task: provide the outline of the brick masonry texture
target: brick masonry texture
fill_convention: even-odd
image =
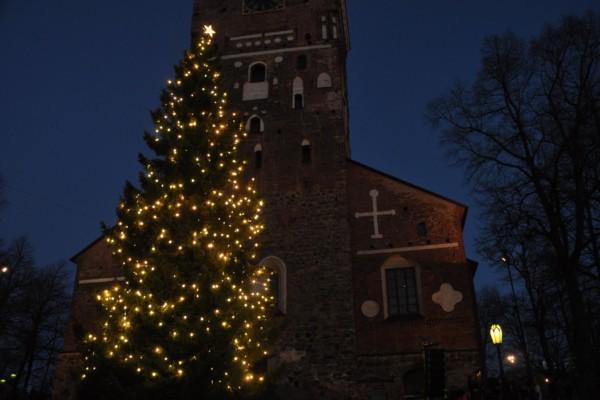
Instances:
[[[264,131],[250,134],[242,149],[249,163],[248,173],[256,177],[260,194],[265,200],[265,230],[260,257],[275,256],[284,261],[287,274],[287,310],[274,321],[281,333],[274,344],[268,365],[279,392],[289,399],[367,399],[383,393],[386,399],[404,399],[406,373],[423,367],[422,349],[424,344],[433,344],[446,350],[447,379],[449,387],[464,387],[468,376],[480,367],[479,344],[473,285],[474,264],[465,258],[462,228],[466,212],[465,206],[350,160],[345,62],[347,49],[345,2],[341,0],[287,0],[284,10],[246,15],[242,13],[242,0],[196,0],[194,7],[192,38],[200,33],[205,23],[215,27],[224,86],[229,93],[230,107],[238,112],[242,123],[255,114],[263,120]],[[77,341],[83,332],[96,329],[94,294],[110,283],[92,284],[76,284],[64,353],[60,357],[55,389],[55,399],[74,399],[73,383],[78,364]],[[409,319],[384,319],[383,265],[397,259],[416,267],[419,275],[419,314]],[[117,277],[121,274],[104,242],[100,239],[76,256],[77,280]],[[267,71],[268,98],[244,102],[243,95],[250,65],[255,62],[265,63]],[[431,299],[442,283],[448,283],[464,297],[451,312],[446,312]],[[378,217],[381,238],[371,238],[374,229],[372,217],[356,218],[355,213],[372,211],[372,198],[369,193],[378,190],[378,210],[394,210],[395,214]],[[298,76],[303,81],[304,109],[293,109],[293,82]],[[375,301],[380,307],[379,313],[370,319],[363,315],[361,306],[365,300]],[[322,73],[330,74],[332,87],[317,87],[317,77]],[[310,162],[303,162],[301,142],[310,141]],[[258,143],[262,149],[262,165],[256,169],[254,151]],[[298,58],[306,55],[306,68],[298,70]],[[420,235],[416,227],[423,222],[427,232]],[[323,39],[324,24],[329,36]],[[377,254],[358,254],[365,251]]]

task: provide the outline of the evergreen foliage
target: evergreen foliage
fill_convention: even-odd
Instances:
[[[257,198],[252,179],[248,179],[244,172],[245,161],[238,157],[238,148],[246,135],[234,113],[227,111],[227,94],[220,88],[218,64],[210,26],[206,29],[197,47],[187,53],[175,70],[175,77],[161,93],[161,107],[151,113],[156,132],[145,134],[145,140],[155,156],[140,155],[139,160],[143,167],[139,188],[127,182],[117,213],[118,221],[115,227],[105,231],[107,241],[124,272],[125,280],[107,288],[97,295],[103,317],[99,331],[86,334],[86,353],[80,391],[81,398],[161,398],[237,398],[240,394],[255,393],[263,384],[264,377],[254,370],[255,364],[267,356],[264,340],[272,299],[268,290],[268,277],[265,268],[256,266],[257,237],[263,228],[261,220],[262,201]]]

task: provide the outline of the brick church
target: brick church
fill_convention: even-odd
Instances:
[[[248,132],[246,151],[266,205],[261,263],[276,271],[277,323],[283,328],[268,363],[282,392],[292,399],[423,399],[424,347],[443,350],[447,388],[464,388],[469,378],[480,368],[479,336],[473,285],[476,264],[466,258],[463,237],[467,206],[352,160],[350,156],[346,63],[349,41],[345,0],[195,0],[192,25],[192,39],[201,33],[205,23],[214,26],[230,106],[244,115]],[[71,259],[78,265],[72,311],[55,383],[55,399],[72,399],[79,357],[76,348],[78,333],[94,328],[95,292],[123,278],[104,241],[99,238]]]

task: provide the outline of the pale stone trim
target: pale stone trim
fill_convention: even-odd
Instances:
[[[269,96],[269,81],[264,81],[262,82],[248,82],[244,83],[243,87],[242,100],[245,101],[267,99]]]
[[[253,34],[245,35],[240,36],[230,37],[230,40],[234,41],[248,39],[259,38],[263,36],[262,32],[257,34]]]
[[[332,87],[332,81],[331,77],[328,73],[324,72],[323,72],[318,75],[317,82],[317,88],[328,88]]]
[[[373,189],[368,193],[372,199],[372,211],[368,212],[355,212],[355,218],[371,217],[373,221],[373,230],[374,232],[371,236],[372,239],[380,239],[384,237],[379,230],[379,216],[383,216],[396,215],[395,209],[388,210],[384,211],[379,211],[377,199],[379,195],[378,190]]]
[[[260,127],[259,132],[264,132],[265,126],[264,121],[259,115],[255,114],[252,114],[247,120],[245,128],[246,132],[250,133],[250,125],[253,118],[258,118],[260,122]]]
[[[261,51],[252,52],[236,54],[225,55],[220,58],[224,60],[242,58],[253,57],[263,55],[283,53],[319,49],[331,48],[333,46],[330,44],[322,44],[320,45],[315,45],[303,46],[288,48],[277,49]]]
[[[392,248],[372,250],[366,250],[358,251],[356,255],[369,255],[378,254],[395,253],[415,251],[432,250],[439,249],[454,248],[459,246],[458,241],[453,243],[449,243],[430,245],[411,246],[398,248]]]
[[[104,283],[118,281],[124,281],[126,278],[123,276],[119,276],[117,277],[101,278],[85,279],[79,280],[78,284],[89,284]]]
[[[285,31],[280,31],[268,32],[264,34],[265,37],[281,35],[284,35],[294,33],[294,30],[283,30]]]

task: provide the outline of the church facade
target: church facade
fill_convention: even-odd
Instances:
[[[464,205],[361,164],[350,158],[346,64],[349,41],[345,0],[195,0],[193,15],[192,38],[200,34],[204,25],[213,25],[230,106],[244,115],[248,137],[245,148],[253,175],[258,179],[259,193],[265,200],[265,231],[262,248],[262,262],[276,273],[279,336],[267,363],[285,397],[303,399],[405,399],[422,397],[425,347],[443,350],[447,387],[465,388],[468,379],[481,367],[473,282],[476,264],[465,257],[463,230],[467,209]],[[71,317],[55,381],[55,399],[72,399],[79,357],[76,344],[81,333],[94,328],[95,292],[123,278],[104,242],[99,239],[72,258],[78,268]]]

